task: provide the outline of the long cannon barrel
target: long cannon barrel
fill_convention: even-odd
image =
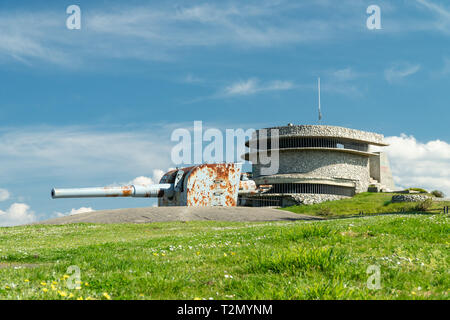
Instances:
[[[52,189],[51,194],[52,198],[78,198],[101,197],[149,197],[154,198],[163,197],[164,194],[169,195],[174,192],[173,184],[155,184],[153,185],[132,185],[116,187],[105,187],[83,188],[59,189],[56,188]]]

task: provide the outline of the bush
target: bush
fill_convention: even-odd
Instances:
[[[318,210],[317,214],[321,216],[332,216],[333,214],[332,210],[331,209],[327,207],[323,207]]]
[[[429,198],[417,204],[417,207],[416,205],[415,210],[419,211],[424,212],[431,208],[432,204],[432,200]]]
[[[438,198],[444,198],[444,196],[445,196],[443,192],[438,190],[435,190],[431,192],[432,195]]]

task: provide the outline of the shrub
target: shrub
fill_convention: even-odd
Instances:
[[[438,198],[444,198],[444,196],[445,196],[443,192],[438,190],[435,190],[431,192],[432,195]]]
[[[323,208],[320,208],[317,212],[318,215],[323,216],[332,216],[333,214],[332,210],[330,208],[326,207],[321,207]]]
[[[429,198],[421,202],[416,205],[415,210],[419,211],[424,212],[431,208],[432,204],[432,200]]]

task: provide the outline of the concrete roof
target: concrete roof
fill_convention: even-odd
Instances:
[[[273,127],[256,130],[258,133],[262,130],[267,130],[267,136],[270,137],[271,133],[271,129],[278,129],[280,138],[297,137],[305,137],[338,138],[380,146],[385,146],[389,145],[384,140],[384,136],[381,134],[336,126],[316,125],[289,125],[287,126]],[[250,141],[256,137],[255,133]],[[249,146],[249,141],[247,141],[245,145]]]

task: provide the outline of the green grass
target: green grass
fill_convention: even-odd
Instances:
[[[392,193],[373,193],[367,192],[358,194],[351,198],[333,201],[324,202],[319,204],[311,205],[304,205],[288,207],[281,209],[297,213],[328,217],[339,217],[359,214],[361,211],[365,214],[377,214],[402,213],[406,212],[411,213],[417,213],[416,207],[418,203],[409,202],[401,203],[391,203]],[[429,211],[431,213],[443,212],[442,208],[445,206],[450,206],[450,202],[434,201],[432,206]]]
[[[25,226],[0,229],[0,299],[105,299],[226,299],[448,299],[449,283],[449,228],[448,217],[444,215],[417,215],[409,214],[315,221],[249,223],[227,222],[206,222],[103,225],[81,224],[58,226]],[[373,290],[367,287],[367,268],[371,265],[380,266],[381,289]],[[73,265],[80,267],[82,283],[79,290],[67,288],[68,267]],[[55,291],[51,288],[53,280]]]

